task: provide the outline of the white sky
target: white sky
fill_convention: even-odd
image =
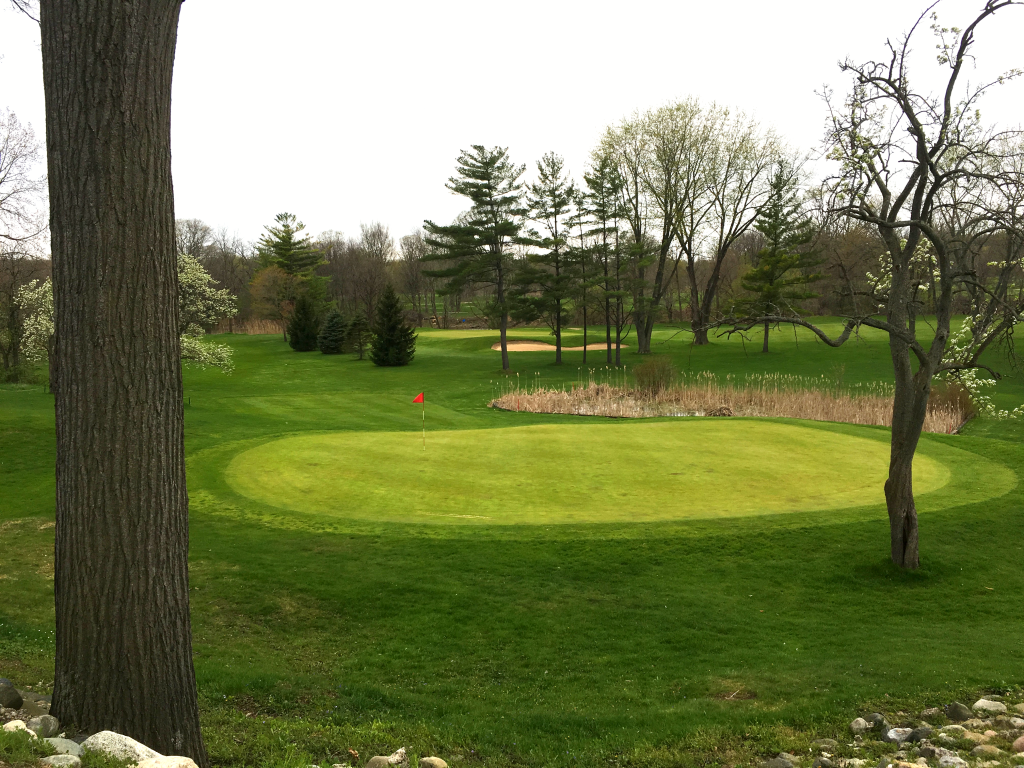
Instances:
[[[735,0],[731,2],[648,0],[517,0],[513,4],[457,0],[348,3],[331,0],[187,0],[182,7],[174,80],[172,150],[177,217],[199,218],[251,241],[279,211],[295,212],[313,234],[330,228],[358,236],[359,224],[380,220],[398,237],[420,226],[425,217],[447,224],[465,205],[444,187],[460,149],[474,143],[509,146],[512,159],[532,167],[545,151],[559,152],[577,177],[603,128],[626,115],[690,95],[745,110],[774,126],[798,149],[817,150],[826,114],[817,92],[828,82],[843,94],[848,81],[839,76],[836,61],[849,55],[858,60],[881,56],[885,38],[905,31],[924,7],[923,0]],[[38,28],[0,0],[0,108],[8,107],[43,136],[44,120]],[[984,25],[978,38],[979,68],[972,79],[1024,64],[1019,42],[1024,26],[1024,8],[1008,8]],[[1018,125],[1023,83],[1013,83],[985,100],[986,117]],[[982,5],[982,0],[944,0],[938,8],[943,24],[964,26]],[[932,65],[928,30],[917,42],[922,64]]]

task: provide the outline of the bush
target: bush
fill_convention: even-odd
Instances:
[[[358,354],[358,359],[362,360],[364,356],[365,351],[369,338],[369,324],[364,313],[357,313],[350,322],[347,330],[346,345]]]
[[[376,366],[400,366],[409,364],[412,360],[415,352],[416,336],[412,328],[406,325],[400,299],[392,287],[388,285],[384,290],[377,308],[372,333],[372,344],[371,359]]]
[[[302,294],[295,303],[294,310],[287,329],[289,344],[295,350],[301,352],[317,350],[318,323],[316,309],[312,300],[309,296]]]
[[[339,312],[335,310],[329,314],[317,338],[317,346],[323,354],[337,354],[343,351],[346,339],[348,324]]]
[[[671,386],[673,382],[674,371],[671,359],[665,356],[651,356],[634,367],[633,372],[637,390],[648,395],[656,395]]]

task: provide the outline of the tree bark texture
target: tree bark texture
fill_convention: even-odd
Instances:
[[[56,332],[57,521],[55,555],[56,653],[53,715],[91,732],[107,728],[130,736],[163,753],[189,756],[202,766],[208,763],[199,728],[196,685],[192,662],[188,585],[188,505],[185,478],[170,136],[171,83],[180,0],[42,0],[41,11]]]

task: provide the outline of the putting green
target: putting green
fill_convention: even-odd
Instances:
[[[791,424],[756,420],[689,419],[670,422],[632,422],[580,425],[566,424],[428,433],[425,452],[418,432],[340,432],[307,434],[276,439],[236,454],[225,469],[226,480],[235,492],[277,508],[321,516],[400,522],[515,524],[652,521],[841,509],[881,503],[888,462],[888,443],[875,439]],[[973,454],[938,445],[934,450],[952,452],[940,460],[919,452],[913,469],[918,497],[943,487],[951,480],[949,464]],[[989,481],[990,496],[998,489]]]

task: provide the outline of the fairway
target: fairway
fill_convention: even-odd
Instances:
[[[237,492],[257,501],[291,511],[369,520],[477,524],[623,523],[826,510],[881,503],[888,461],[888,444],[879,440],[782,423],[736,419],[687,419],[674,422],[540,425],[499,429],[429,432],[425,451],[419,432],[335,432],[283,437],[239,453],[226,468],[227,483]],[[944,487],[951,471],[937,459],[919,454],[915,462],[915,487],[920,496]],[[764,458],[785,455],[787,472]]]

